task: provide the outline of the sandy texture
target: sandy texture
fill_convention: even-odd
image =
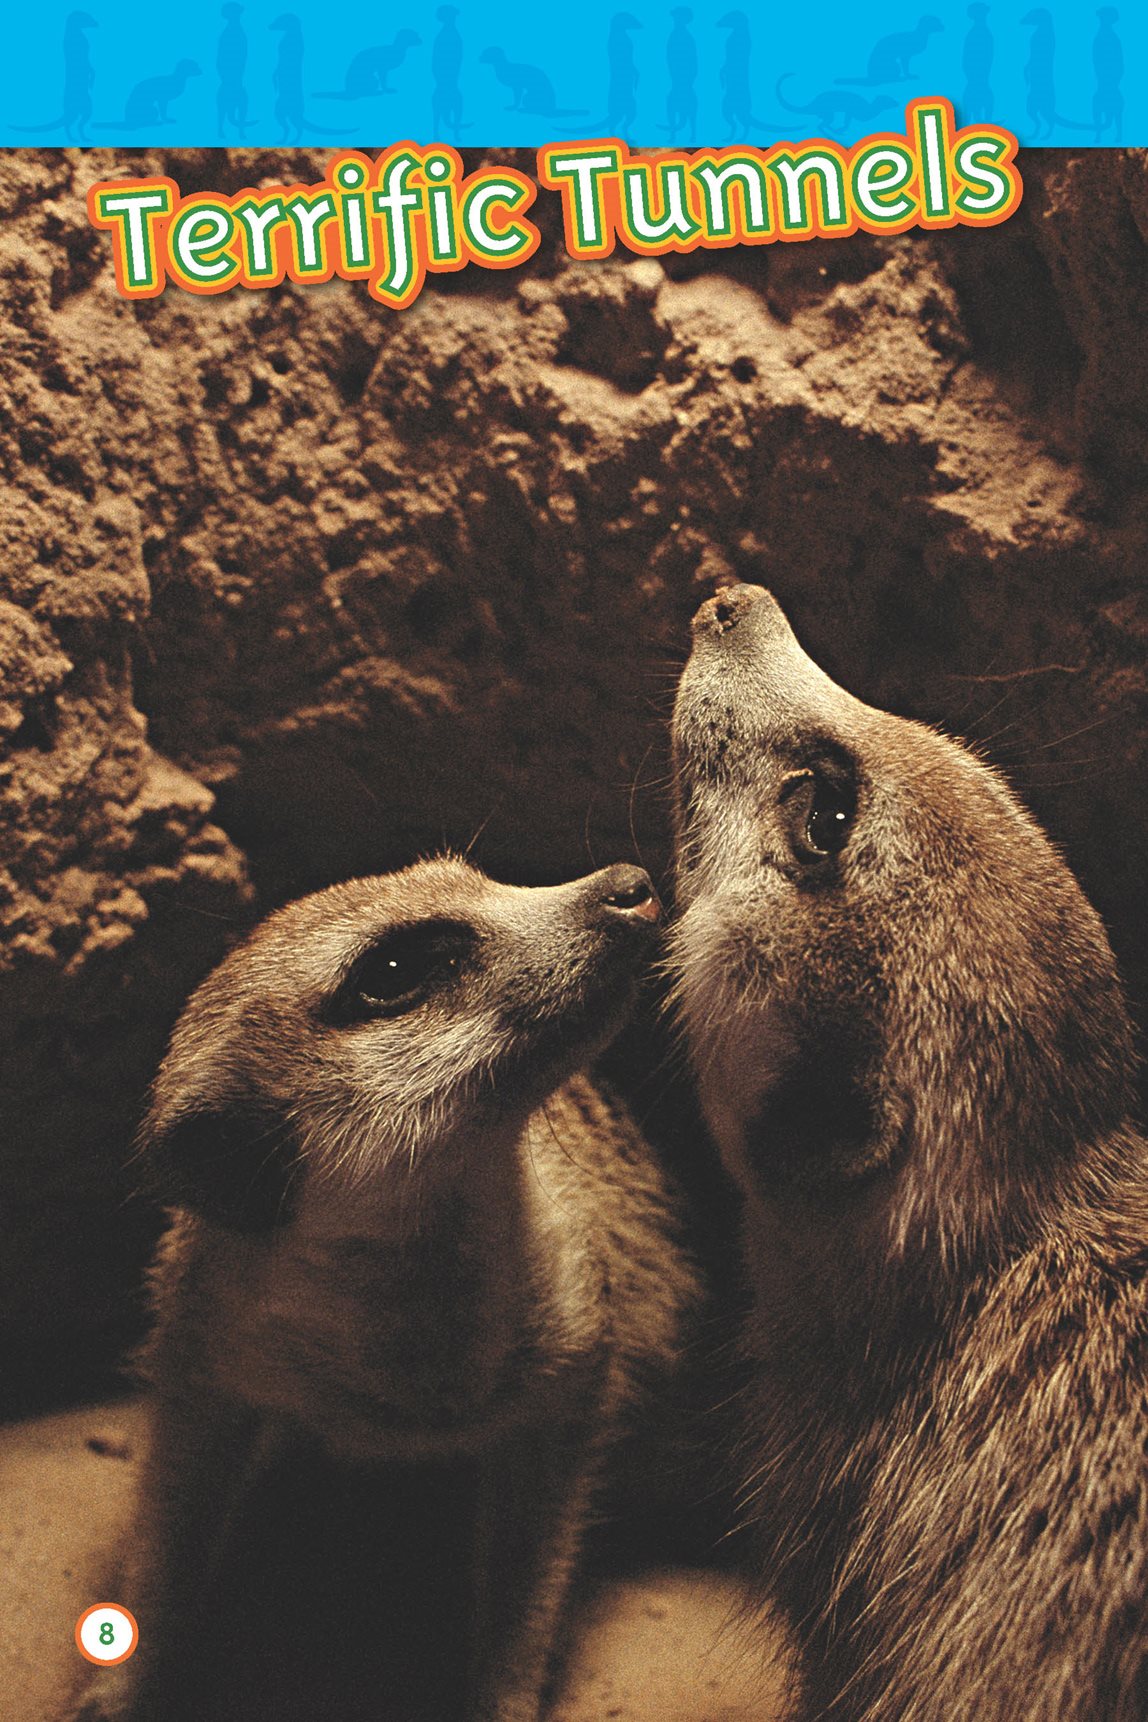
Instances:
[[[663,1569],[605,1587],[576,1623],[573,1652],[563,1685],[546,1722],[783,1722],[790,1709],[789,1669],[782,1636],[759,1619],[752,1634],[743,1624],[746,1596],[730,1576],[682,1569]]]
[[[37,1419],[0,1430],[0,1568],[4,1575],[4,1608],[0,1617],[0,1714],[14,1722],[59,1722],[86,1682],[89,1669],[74,1647],[74,1623],[92,1603],[118,1601],[110,1551],[130,1520],[131,1489],[146,1438],[143,1402],[133,1401]],[[575,1624],[569,1669],[551,1716],[553,1722],[779,1722],[787,1712],[781,1638],[769,1629],[749,1639],[737,1621],[746,1600],[733,1579],[719,1573],[664,1569],[604,1587]],[[332,1719],[338,1712],[338,1691],[332,1690]]]
[[[91,1668],[77,1652],[73,1630],[82,1611],[97,1602],[116,1602],[113,1549],[128,1518],[144,1427],[142,1405],[130,1402],[32,1420],[0,1429],[0,1569],[4,1576],[4,1607],[0,1617],[0,1713],[15,1722],[58,1722],[70,1697],[77,1694]]]
[[[345,285],[126,304],[114,295],[107,238],[88,227],[81,196],[95,177],[168,170],[188,189],[319,177],[320,153],[12,154],[0,161],[0,453],[6,476],[0,616],[0,1032],[7,1055],[1,1105],[0,1336],[16,1401],[73,1391],[114,1357],[137,1316],[134,1289],[151,1225],[124,1164],[141,1093],[181,997],[255,910],[300,889],[479,836],[475,858],[517,880],[552,878],[635,853],[659,870],[667,855],[665,720],[692,608],[718,574],[769,582],[828,671],[862,695],[981,739],[1058,837],[1108,919],[1139,1000],[1144,1000],[1145,928],[1136,882],[1148,813],[1129,793],[1144,760],[1147,189],[1142,154],[1029,154],[1023,211],[1000,230],[795,245],[715,257],[570,266],[551,241],[526,271],[454,277],[397,316]]]

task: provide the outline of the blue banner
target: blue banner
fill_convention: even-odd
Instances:
[[[384,145],[393,140],[510,146],[610,135],[642,148],[825,137],[843,144],[898,125],[912,96],[947,96],[961,124],[992,120],[1029,145],[1108,146],[1148,142],[1148,86],[1137,73],[1148,57],[1148,17],[1142,9],[1070,4],[1031,8],[977,1],[927,9],[890,0],[877,7],[769,7],[583,5],[571,12],[512,3],[397,7],[299,5],[144,6],[137,0],[98,0],[94,10],[13,9],[6,24],[0,138],[3,145]]]

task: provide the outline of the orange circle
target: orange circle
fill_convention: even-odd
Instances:
[[[83,1612],[76,1623],[74,1636],[77,1648],[88,1661],[99,1667],[110,1667],[126,1661],[134,1654],[138,1646],[139,1634],[138,1624],[132,1612],[118,1603],[103,1602],[92,1605]],[[90,1616],[106,1609],[114,1610],[130,1623],[132,1634],[128,1648],[119,1655],[112,1658],[100,1658],[93,1655],[84,1647],[81,1637],[82,1628]]]

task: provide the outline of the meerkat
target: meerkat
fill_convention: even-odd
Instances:
[[[397,874],[339,884],[272,914],[196,990],[175,1029],[142,1130],[142,1160],[174,1216],[154,1270],[155,1329],[144,1356],[156,1409],[132,1552],[117,1597],[140,1623],[137,1655],[97,1676],[78,1714],[134,1722],[274,1722],[338,1714],[341,1722],[534,1721],[559,1648],[565,1605],[608,1453],[637,1403],[677,1361],[696,1288],[669,1188],[636,1126],[578,1073],[620,1026],[655,938],[660,909],[644,871],[621,865],[559,888],[498,885],[457,859],[438,859]]]
[[[670,958],[705,1117],[743,1196],[744,1245],[754,1296],[745,1341],[753,1372],[738,1445],[746,1521],[762,1582],[785,1607],[803,1653],[801,1716],[836,1722],[1133,1722],[1148,1715],[1148,1146],[1132,1124],[1134,1068],[1128,1017],[1105,931],[1065,864],[998,774],[940,732],[868,707],[833,683],[803,652],[775,600],[760,588],[738,585],[702,605],[675,707],[678,908]]]

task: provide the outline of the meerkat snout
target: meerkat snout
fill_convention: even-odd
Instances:
[[[774,604],[769,594],[762,588],[744,584],[730,584],[722,587],[698,609],[691,622],[692,631],[697,635],[712,631],[720,633],[729,631],[738,624],[752,607],[760,603]]]
[[[620,866],[608,870],[603,882],[607,890],[603,900],[607,909],[625,915],[632,915],[641,920],[657,923],[661,915],[660,905],[647,874],[640,868]]]
[[[604,1044],[621,1021],[653,943],[660,912],[648,875],[633,866],[615,866],[567,885],[527,889],[496,884],[459,861],[438,859],[394,875],[346,882],[286,907],[271,917],[204,982],[184,1012],[157,1081],[142,1136],[143,1160],[158,1194],[235,1230],[256,1233],[291,1222],[307,1185],[330,1191],[378,1174],[389,1162],[408,1163],[442,1152],[458,1127],[472,1132],[479,1121],[519,1117]]]

